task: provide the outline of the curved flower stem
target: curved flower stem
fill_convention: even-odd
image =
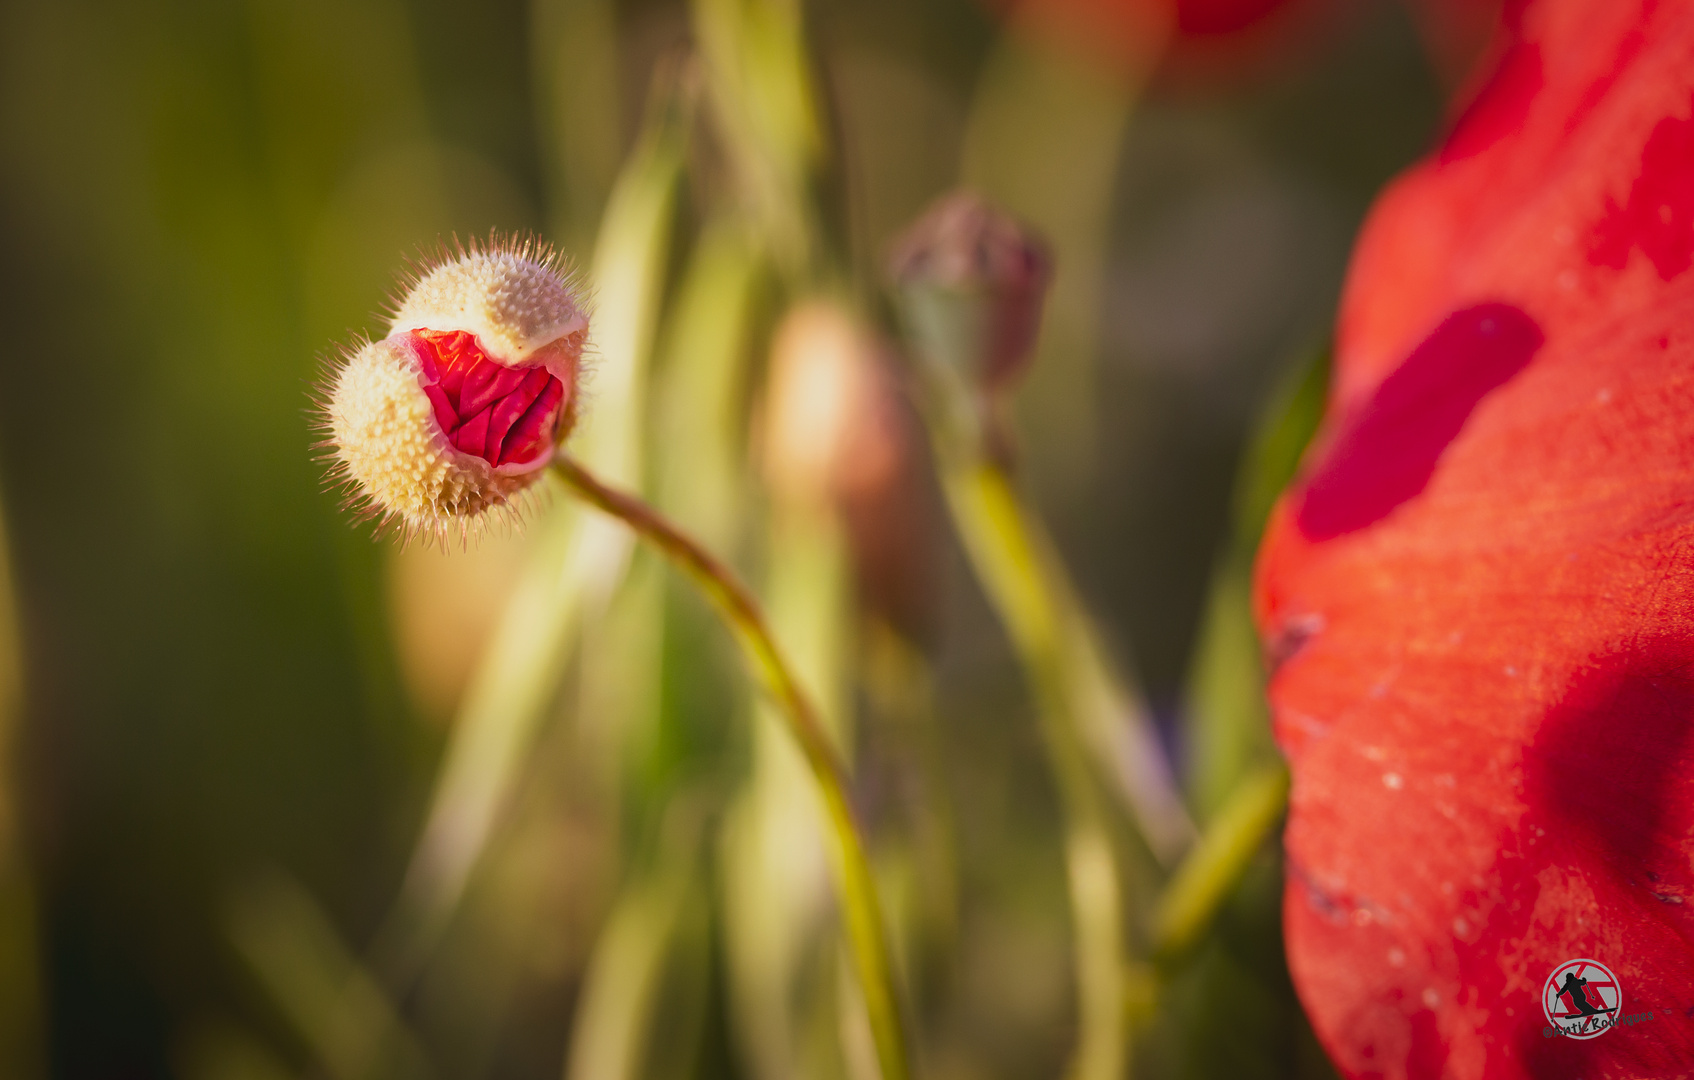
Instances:
[[[906,1080],[909,1074],[905,1039],[888,944],[868,859],[848,800],[845,769],[815,710],[771,636],[757,602],[732,571],[639,498],[604,485],[561,449],[552,462],[553,471],[582,499],[622,521],[687,575],[718,611],[741,646],[758,680],[775,701],[815,778],[835,840],[837,871],[851,949],[884,1080]]]
[[[1144,710],[1108,657],[1107,651],[1039,521],[1025,508],[1005,467],[961,439],[936,438],[944,491],[963,542],[978,577],[1005,626],[1049,722],[1063,724],[1065,738],[1076,745],[1082,761],[1098,767],[1100,780],[1110,778],[1154,859],[1166,869],[1176,866],[1196,836]]]

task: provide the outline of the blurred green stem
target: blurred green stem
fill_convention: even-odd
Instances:
[[[1288,802],[1290,778],[1286,765],[1280,761],[1260,767],[1241,778],[1162,894],[1152,919],[1152,952],[1155,963],[1166,964],[1183,957],[1199,942],[1265,840],[1281,819]]]
[[[328,916],[301,884],[275,872],[258,875],[243,884],[230,896],[224,917],[230,940],[270,999],[312,1053],[322,1075],[332,1080],[420,1080],[431,1075],[429,1060],[372,971],[348,949]]]
[[[21,634],[5,515],[0,511],[0,1075],[26,1080],[46,1075],[39,941],[40,931],[36,887],[26,859],[20,818],[22,795],[16,750],[23,702],[23,667]]]
[[[1270,727],[1258,638],[1250,607],[1253,564],[1263,527],[1278,496],[1293,479],[1303,452],[1322,418],[1329,379],[1328,348],[1312,349],[1286,372],[1259,419],[1241,459],[1235,487],[1230,538],[1214,572],[1204,618],[1197,636],[1186,702],[1190,764],[1186,778],[1191,804],[1202,821],[1209,821],[1255,764],[1276,760],[1277,754]]]
[[[750,769],[724,835],[726,954],[740,1040],[756,1080],[782,1080],[797,1075],[816,1075],[834,1064],[823,1041],[800,1035],[859,1019],[867,1058],[871,1047],[855,995],[822,990],[840,976],[824,958],[849,954],[839,934],[822,932],[834,924],[827,906],[818,902],[829,887],[830,866],[821,856],[829,847],[830,824],[820,816],[809,767],[786,733],[781,707],[766,698],[754,709]],[[844,536],[830,508],[774,485],[768,511],[761,599],[770,630],[783,642],[789,667],[806,692],[832,745],[842,760],[852,760],[851,710],[845,706],[849,590]]]
[[[705,801],[700,792],[685,791],[673,797],[666,810],[655,859],[635,872],[612,907],[605,928],[597,937],[584,979],[564,1075],[565,1080],[630,1080],[647,1074],[646,1048],[661,984],[696,873]]]
[[[976,349],[967,319],[948,318],[944,306],[907,298],[902,313],[921,360],[925,410],[940,478],[955,524],[978,576],[1014,642],[1037,700],[1065,724],[1088,762],[1097,767],[1126,805],[1146,846],[1161,867],[1172,869],[1194,839],[1194,828],[1140,697],[1117,668],[1037,518],[1025,508],[996,447],[1005,443],[994,435],[1005,402],[989,400],[967,385],[952,357]]]
[[[554,457],[553,470],[582,499],[623,522],[658,549],[698,586],[733,632],[760,682],[778,705],[816,780],[834,834],[838,873],[850,944],[884,1080],[906,1080],[908,1059],[889,950],[868,859],[848,800],[845,770],[817,714],[771,636],[756,601],[730,569],[637,498],[605,486],[562,450]]]
[[[1172,5],[1117,3],[1112,8],[1125,17],[1133,52],[1110,64],[1077,47],[1040,17],[1044,4],[1022,4],[983,62],[970,107],[962,148],[961,181],[1037,227],[1057,252],[1056,272],[1046,304],[1038,358],[1020,395],[1020,410],[1043,432],[1039,446],[1031,448],[1030,463],[1048,490],[1057,489],[1072,497],[1085,496],[1098,434],[1099,356],[1108,248],[1124,145],[1143,85],[1160,58],[1169,32],[1162,10]]]
[[[791,0],[691,0],[692,23],[719,129],[738,185],[768,253],[792,286],[814,281],[829,259],[827,231],[818,196],[819,171],[828,157],[826,133],[804,34],[805,5]]]
[[[1057,591],[1049,587],[1046,556],[1003,470],[982,458],[970,463],[952,462],[943,468],[943,483],[948,502],[974,568],[1008,630],[1035,694],[1046,748],[1066,812],[1066,856],[1074,924],[1074,949],[1079,995],[1080,1029],[1074,1073],[1078,1080],[1114,1080],[1123,1075],[1127,1059],[1127,1042],[1121,1021],[1123,952],[1119,872],[1102,801],[1088,762],[1067,667],[1062,611]]]

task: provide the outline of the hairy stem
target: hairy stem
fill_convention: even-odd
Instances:
[[[562,450],[554,458],[552,469],[582,499],[620,520],[669,559],[700,589],[732,631],[760,683],[776,704],[815,778],[835,840],[836,866],[850,945],[884,1080],[907,1080],[908,1060],[888,944],[866,852],[848,800],[845,768],[809,700],[773,639],[758,604],[733,572],[638,497],[605,486]]]

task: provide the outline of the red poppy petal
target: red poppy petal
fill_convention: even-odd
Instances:
[[[430,383],[423,386],[424,392],[431,402],[435,416],[445,431],[450,434],[452,429],[457,426],[457,412],[443,389],[437,384]]]
[[[554,435],[567,392],[560,380],[544,367],[505,366],[486,354],[472,334],[462,331],[444,332],[417,330],[409,333],[419,358],[422,386],[431,403],[437,421],[455,449],[481,457],[496,467],[516,461],[534,461]]]
[[[487,451],[488,434],[492,410],[486,409],[463,423],[451,436],[452,443],[463,452],[480,456],[486,459],[490,457]]]
[[[467,374],[458,409],[462,415],[473,415],[489,407],[518,388],[530,369],[506,367],[490,359],[483,359]]]
[[[564,396],[564,388],[557,379],[549,379],[540,394],[513,426],[503,442],[501,450],[501,464],[533,461],[552,443]]]
[[[496,466],[506,464],[510,459],[505,447],[505,442],[512,428],[534,403],[551,378],[546,369],[518,369],[519,382],[512,392],[499,399],[491,408],[489,446],[494,455],[491,459]]]
[[[1317,1031],[1343,1071],[1352,1077],[1616,1077],[1677,1074],[1694,1058],[1694,722],[1694,173],[1694,6],[1646,0],[1547,0],[1515,8],[1505,64],[1438,154],[1406,175],[1380,200],[1356,250],[1337,331],[1337,371],[1328,421],[1303,478],[1277,508],[1260,555],[1255,606],[1275,671],[1270,685],[1278,735],[1295,769],[1285,913],[1290,967]],[[1590,1039],[1550,1038],[1542,992],[1549,977],[1571,958],[1592,958],[1616,972],[1624,1015],[1643,1019]]]
[[[494,398],[493,387],[502,371],[501,367],[485,357],[480,357],[465,372],[463,382],[458,394],[457,407],[460,416],[472,416],[486,408]]]

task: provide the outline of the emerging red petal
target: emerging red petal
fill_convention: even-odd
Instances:
[[[1260,555],[1256,606],[1275,671],[1270,685],[1278,736],[1294,767],[1285,918],[1291,971],[1318,1032],[1344,1072],[1353,1077],[1592,1078],[1681,1075],[1694,1063],[1694,577],[1694,111],[1694,4],[1647,0],[1544,0],[1510,6],[1501,66],[1441,149],[1383,196],[1359,242],[1341,311],[1330,418],[1302,479],[1279,505]],[[1623,1017],[1641,1018],[1588,1039],[1549,1036],[1548,979],[1580,957],[1615,971]]]
[[[567,387],[544,367],[509,367],[491,358],[469,332],[410,331],[423,373],[423,389],[433,405],[436,419],[452,445],[461,452],[476,455],[495,467],[525,464],[539,460],[550,450],[567,395]]]

